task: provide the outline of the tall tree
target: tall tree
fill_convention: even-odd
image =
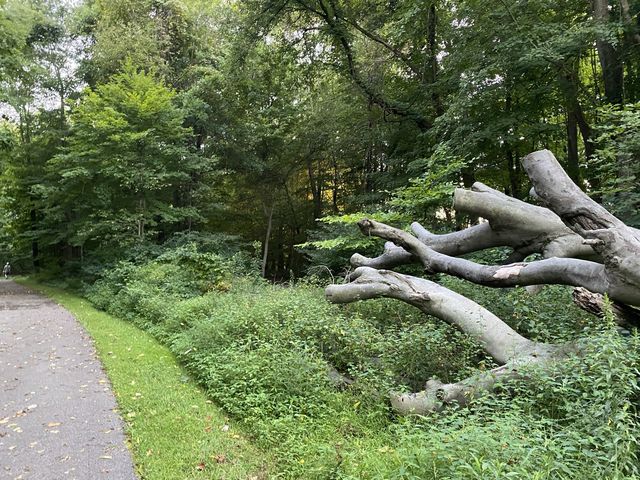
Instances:
[[[75,247],[122,247],[147,240],[157,240],[159,235],[170,233],[175,226],[188,219],[197,219],[198,215],[194,208],[176,203],[175,192],[189,183],[191,173],[200,166],[198,157],[188,149],[187,144],[191,131],[181,126],[185,117],[173,102],[176,94],[150,75],[139,71],[131,64],[126,64],[122,72],[113,76],[111,81],[87,92],[71,116],[71,132],[64,153],[57,156],[49,162],[49,170],[58,178],[57,186],[49,193],[50,201],[47,218],[62,228],[60,239]]]

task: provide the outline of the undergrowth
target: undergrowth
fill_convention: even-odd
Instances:
[[[141,265],[121,262],[86,292],[93,304],[150,332],[168,346],[214,401],[245,426],[259,446],[273,452],[277,460],[272,477],[315,479],[476,479],[499,478],[546,479],[629,479],[637,477],[637,379],[638,337],[621,337],[608,322],[589,317],[570,306],[570,294],[565,288],[547,287],[535,298],[518,289],[496,291],[473,286],[442,277],[442,282],[490,308],[528,337],[545,341],[582,340],[587,346],[585,356],[557,365],[554,371],[529,372],[529,381],[511,384],[474,402],[470,408],[448,410],[425,418],[398,418],[388,409],[387,392],[418,389],[432,376],[455,382],[477,369],[490,368],[492,363],[472,340],[450,327],[394,301],[375,300],[341,307],[326,303],[319,287],[311,281],[293,285],[269,285],[225,256],[200,257],[192,250],[186,261],[184,252],[165,256]],[[335,381],[337,372],[354,383],[348,385]]]
[[[125,424],[138,475],[141,480],[249,480],[265,480],[269,470],[269,458],[251,445],[225,413],[215,406],[189,377],[168,349],[160,344],[149,334],[124,321],[92,308],[89,302],[65,291],[22,279],[20,283],[42,292],[61,304],[75,316],[91,336],[117,399],[119,410]]]

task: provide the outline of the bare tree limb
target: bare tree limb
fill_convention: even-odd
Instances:
[[[553,258],[527,263],[496,266],[486,266],[464,259],[452,257],[439,253],[423,244],[419,239],[404,231],[369,219],[364,219],[357,224],[365,235],[373,235],[392,242],[404,249],[420,260],[427,271],[431,273],[445,273],[483,285],[494,287],[507,287],[546,284],[560,284],[585,287],[594,292],[606,293],[608,285],[603,266],[597,263],[584,260]]]
[[[326,288],[327,299],[334,303],[350,303],[356,301],[384,297],[398,299],[414,306],[422,311],[457,327],[479,342],[496,361],[505,365],[487,372],[482,372],[456,383],[445,384],[434,379],[427,382],[425,390],[417,393],[391,394],[391,405],[400,414],[424,414],[440,410],[451,404],[465,405],[468,401],[493,389],[497,382],[520,378],[519,367],[536,364],[545,364],[562,357],[568,348],[528,340],[520,335],[495,315],[469,299],[430,281],[385,270],[378,270],[367,267],[360,267],[353,273],[350,284],[332,285]]]
[[[402,248],[395,245],[391,242],[386,242],[385,245],[383,254],[377,257],[369,258],[357,253],[353,254],[350,260],[351,264],[355,267],[359,267],[366,266],[374,268],[379,268],[388,269],[418,261],[412,255]]]
[[[571,180],[550,151],[542,150],[527,155],[522,161],[524,168],[532,182],[536,193],[546,205],[558,215],[566,225],[583,238],[602,258],[608,283],[607,292],[612,299],[635,305],[640,305],[640,231],[629,227],[589,197]]]
[[[482,372],[458,382],[445,384],[438,380],[433,379],[428,381],[425,386],[425,390],[415,393],[391,394],[391,405],[397,412],[403,415],[423,415],[440,411],[449,406],[455,404],[464,407],[468,402],[485,394],[494,388],[497,383],[522,378],[518,365],[536,362],[535,357],[531,357],[527,363],[523,360],[512,362],[486,372]]]
[[[343,285],[332,285],[326,288],[325,293],[328,300],[333,303],[350,303],[356,301],[383,297],[394,298],[415,306],[425,313],[432,315],[458,328],[476,339],[493,358],[501,364],[527,352],[547,352],[550,346],[531,341],[521,336],[499,318],[484,308],[467,298],[428,280],[400,274],[387,270],[378,270],[368,267],[360,267],[353,272],[351,282]]]
[[[583,238],[566,226],[558,216],[549,209],[528,204],[490,188],[478,181],[472,185],[472,190],[456,189],[454,196],[454,206],[456,210],[484,218],[489,220],[460,231],[444,234],[432,234],[416,221],[411,225],[412,230],[420,241],[437,252],[452,256],[458,256],[494,247],[508,247],[514,250],[513,256],[509,261],[520,261],[534,253],[540,253],[546,258],[556,257],[585,259],[595,261],[601,260],[590,244],[585,244]],[[355,254],[351,261],[354,266],[370,266],[378,268],[390,268],[418,261],[417,257],[386,245],[384,254],[374,259]]]

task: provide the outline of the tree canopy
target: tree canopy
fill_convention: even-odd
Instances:
[[[639,88],[636,71],[640,62],[636,3],[609,0],[548,2],[413,1],[245,0],[235,2],[88,0],[71,7],[63,2],[3,0],[0,13],[2,99],[5,113],[3,127],[3,173],[8,223],[4,230],[13,233],[13,253],[28,263],[74,261],[100,250],[133,239],[158,244],[179,231],[225,232],[262,245],[265,274],[276,279],[300,274],[322,254],[312,247],[300,250],[297,245],[326,238],[328,225],[319,223],[322,217],[365,211],[418,215],[419,221],[434,217],[459,228],[467,221],[450,210],[447,196],[454,186],[469,186],[476,180],[521,199],[528,194],[518,157],[540,148],[551,148],[574,180],[594,198],[612,202],[611,210],[637,226],[638,188],[633,131]]]
[[[276,457],[275,478],[335,479],[638,478],[638,405],[640,189],[640,0],[0,0],[0,261],[11,261],[13,273],[38,273],[81,291],[96,306],[147,330],[165,343],[214,400],[245,425],[250,437]],[[426,418],[400,418],[397,413],[421,413]],[[205,475],[203,467],[177,476]]]

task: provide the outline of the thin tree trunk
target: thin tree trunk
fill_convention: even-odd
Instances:
[[[464,188],[471,188],[476,181],[475,173],[471,167],[464,167],[461,172],[461,177]],[[479,217],[475,215],[471,214],[468,218],[469,218],[469,224],[474,225],[478,223]],[[459,216],[456,216],[456,228],[459,230],[466,227],[466,225],[461,224]]]
[[[600,36],[596,41],[596,45],[603,74],[606,102],[613,104],[622,104],[623,100],[623,69],[619,54],[613,44],[606,38]],[[610,22],[609,8],[609,4],[608,0],[593,0],[593,12],[595,20],[602,25],[608,27]]]
[[[571,72],[560,76],[558,80],[561,88],[564,94],[566,107],[567,155],[567,172],[572,180],[578,185],[580,185],[578,132],[579,131],[583,141],[586,160],[591,159],[595,152],[595,148],[592,141],[592,132],[590,127],[585,118],[584,113],[578,98],[579,85],[578,58],[569,61],[571,62],[566,66]]]
[[[573,110],[569,108],[567,112],[566,124],[567,134],[567,172],[570,178],[578,185],[580,185],[579,176],[578,136],[578,129],[576,116]]]
[[[520,179],[521,174],[519,162],[517,161],[517,157],[508,141],[506,144],[506,154],[510,188],[510,195],[516,198],[520,198]],[[512,112],[512,98],[510,90],[507,89],[505,100],[505,108],[507,116],[511,116]]]
[[[338,166],[335,157],[333,157],[333,174],[332,197],[332,205],[333,213],[336,214],[339,212],[337,200],[338,200]]]
[[[365,194],[369,193],[373,190],[370,181],[370,176],[373,169],[373,152],[374,148],[373,135],[373,121],[372,117],[373,103],[370,99],[368,106],[368,121],[367,125],[368,139],[368,144],[364,159],[363,170],[363,193]]]
[[[38,270],[40,266],[39,251],[39,244],[37,238],[34,238],[31,245],[32,249],[32,261],[35,269]],[[30,212],[31,227],[34,231],[37,227],[37,213],[35,209],[31,209]]]
[[[309,179],[313,202],[313,210],[314,220],[320,218],[322,215],[322,193],[321,184],[320,180],[314,171],[313,166],[313,162],[310,154],[306,160],[307,170]],[[320,171],[318,167],[318,175]]]
[[[263,207],[265,214],[268,218],[267,229],[265,237],[264,247],[263,251],[262,268],[262,277],[266,279],[267,264],[269,253],[269,243],[271,235],[273,214],[274,210],[274,204],[272,203],[269,209],[265,206]]]
[[[435,2],[433,2],[429,9],[429,15],[427,29],[427,35],[428,43],[427,47],[429,56],[429,82],[431,89],[431,97],[438,117],[444,115],[444,109],[440,95],[435,85],[438,75],[438,57],[439,47],[437,43],[436,31],[437,27],[437,12]]]
[[[141,241],[143,240],[145,232],[145,222],[144,218],[146,210],[146,203],[144,198],[139,199],[140,215],[141,215],[138,221],[138,240]]]
[[[519,163],[516,158],[516,156],[511,148],[508,148],[506,154],[509,174],[510,190],[510,196],[517,198],[521,198],[520,185],[520,172]]]
[[[583,110],[576,97],[576,100],[573,106],[575,118],[582,137],[585,151],[585,156],[587,160],[592,158],[595,152],[595,147],[593,143],[592,132],[591,128],[585,118]]]

